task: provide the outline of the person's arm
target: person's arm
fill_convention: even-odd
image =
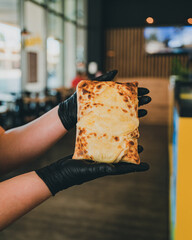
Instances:
[[[62,190],[70,187],[74,185],[78,185],[83,183],[103,176],[124,174],[134,172],[146,171],[150,167],[145,162],[138,165],[125,163],[110,164],[100,163],[96,163],[88,161],[78,160],[71,159],[71,155],[36,171],[21,175],[6,181],[0,183],[0,228],[1,230],[51,196]],[[70,98],[59,105],[58,114],[62,123],[64,127],[64,133],[75,125],[77,119],[76,107],[77,103],[76,98],[76,94],[73,94]],[[58,118],[56,109],[53,110],[29,125],[34,126],[35,133],[41,134],[41,125],[38,121],[43,121],[46,127],[42,126],[44,130],[53,130],[55,125],[51,123]],[[148,103],[150,99],[144,96],[149,91],[146,89],[139,89],[139,105],[143,105]],[[39,147],[39,141],[33,142],[37,139],[41,139],[41,135],[37,137],[36,134],[30,141],[35,145],[41,154],[43,146]],[[3,165],[3,158],[9,153],[9,148],[4,151],[4,157],[0,156],[0,169]],[[112,72],[107,75],[100,77],[102,81],[107,81],[109,76],[114,73]],[[50,123],[52,125],[49,128],[49,121],[47,121],[47,114],[53,117]],[[25,139],[24,129],[21,133],[18,133],[18,137]],[[147,112],[140,110],[139,115],[140,117],[145,116]],[[46,137],[51,137],[46,131],[42,141],[44,141]],[[10,158],[14,163],[14,156],[16,157],[13,151]],[[29,144],[23,140],[23,145],[24,149]],[[15,141],[11,141],[12,144],[11,149],[13,150],[15,145]],[[16,150],[16,153],[22,157],[23,153]],[[3,131],[1,137],[7,136]],[[9,147],[11,143],[7,142],[7,147]],[[139,152],[141,152],[143,148],[139,147]],[[40,131],[35,131],[37,127]],[[0,151],[4,149],[1,146]],[[12,130],[17,132],[18,129]],[[30,152],[31,145],[30,144],[29,150]],[[20,162],[20,158],[16,159]],[[31,134],[34,132],[31,129]],[[0,145],[4,143],[1,141]],[[50,141],[48,138],[48,144]]]
[[[44,183],[37,175],[35,172],[30,172],[25,174],[24,174],[5,181],[0,184],[0,231],[7,227],[9,225],[16,220],[47,199],[52,195],[48,188]]]
[[[110,175],[114,175],[125,174],[133,172],[140,172],[148,170],[149,168],[148,164],[144,163],[138,165],[126,163],[109,164],[103,163],[96,163],[88,161],[78,160],[71,159],[71,156],[68,156],[47,166],[37,170],[34,172],[27,173],[13,178],[0,183],[0,230],[2,230],[19,218],[44,201],[53,195],[53,196],[64,189],[77,185],[102,177]]]
[[[58,106],[53,109],[39,118],[26,125],[9,130],[1,133],[0,136],[0,175],[9,171],[17,167],[25,162],[35,158],[40,155],[48,149],[60,139],[67,131],[64,127],[58,115]]]
[[[70,97],[66,100],[62,102],[56,107],[41,117],[37,119],[26,125],[3,132],[4,133],[0,132],[0,175],[8,172],[14,169],[25,162],[33,159],[39,156],[43,153],[59,140],[65,133],[76,125],[77,119],[77,97],[76,92]],[[111,81],[117,73],[117,69],[107,73],[94,80],[103,81]]]

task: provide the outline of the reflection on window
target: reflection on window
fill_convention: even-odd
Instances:
[[[60,42],[54,38],[53,37],[49,37],[47,40],[47,61],[48,79],[48,83],[47,83],[49,88],[54,88],[59,86],[58,75],[57,77],[58,68],[60,60],[60,54],[61,50],[60,46]]]
[[[19,92],[20,90],[20,81],[21,77],[20,62],[20,53],[21,45],[20,30],[17,26],[1,23],[0,24],[0,87],[1,91],[8,92]]]

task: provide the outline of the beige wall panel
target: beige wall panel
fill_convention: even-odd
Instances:
[[[169,79],[167,78],[117,78],[117,81],[122,82],[129,82],[136,81],[139,83],[139,87],[144,87],[149,89],[150,90],[149,94],[153,101],[149,104],[144,106],[145,110],[146,108],[148,112],[147,117],[141,118],[141,124],[146,124],[163,125],[167,125],[168,123],[168,91]]]
[[[171,75],[171,71],[172,63],[173,59],[177,59],[180,60],[184,67],[187,63],[188,57],[187,55],[147,55],[144,50],[145,44],[143,33],[143,28],[122,28],[120,29],[112,29],[106,30],[106,57],[105,62],[106,70],[117,69],[119,70],[119,76],[122,77],[168,77]],[[112,52],[112,55],[107,53]]]

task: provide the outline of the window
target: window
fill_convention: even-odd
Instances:
[[[63,22],[61,18],[56,16],[52,14],[48,14],[48,28],[47,49],[47,72],[48,76],[47,77],[48,79],[47,84],[48,88],[54,88],[59,87],[63,85]]]
[[[21,46],[20,29],[18,23],[18,11],[17,7],[18,1],[8,0],[6,1],[0,1],[0,91],[7,92],[19,92],[21,89],[21,80],[20,59],[20,52]]]
[[[26,30],[29,33],[22,36],[23,48],[23,59],[22,63],[23,85],[23,90],[32,91],[37,91],[35,92],[43,91],[46,87],[46,42],[45,19],[45,9],[36,4],[29,1],[26,1],[24,6],[25,16],[24,22]],[[37,75],[32,79],[31,74],[33,72]]]
[[[85,72],[86,70],[87,48],[87,29],[85,28],[86,22],[87,24],[86,13],[87,5],[87,1],[83,0],[80,0],[78,1],[77,2],[77,41],[76,51],[77,57],[77,70]]]
[[[86,24],[86,6],[87,0],[29,0],[25,1],[15,0],[1,0],[0,3],[0,87],[1,91],[14,92],[20,92],[21,90],[36,91],[41,91],[47,88],[56,88],[64,85],[70,88],[72,79],[76,76],[76,70],[85,70],[86,66],[86,34],[87,30],[85,26]]]

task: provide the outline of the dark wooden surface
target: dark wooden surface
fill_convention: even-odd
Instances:
[[[110,240],[168,240],[168,155],[167,150],[168,146],[167,139],[167,127],[157,126],[140,126],[141,135],[140,142],[145,149],[141,156],[142,160],[148,162],[151,167],[149,171],[144,173],[134,173],[121,176],[107,177],[95,180],[80,186],[76,186],[66,190],[58,194],[20,219],[5,230],[0,233],[0,240],[35,240],[39,239],[44,240]],[[16,173],[11,174],[13,175],[48,164],[50,162],[68,154],[72,153],[74,145],[74,131],[68,134],[50,150],[36,162],[27,166]]]

